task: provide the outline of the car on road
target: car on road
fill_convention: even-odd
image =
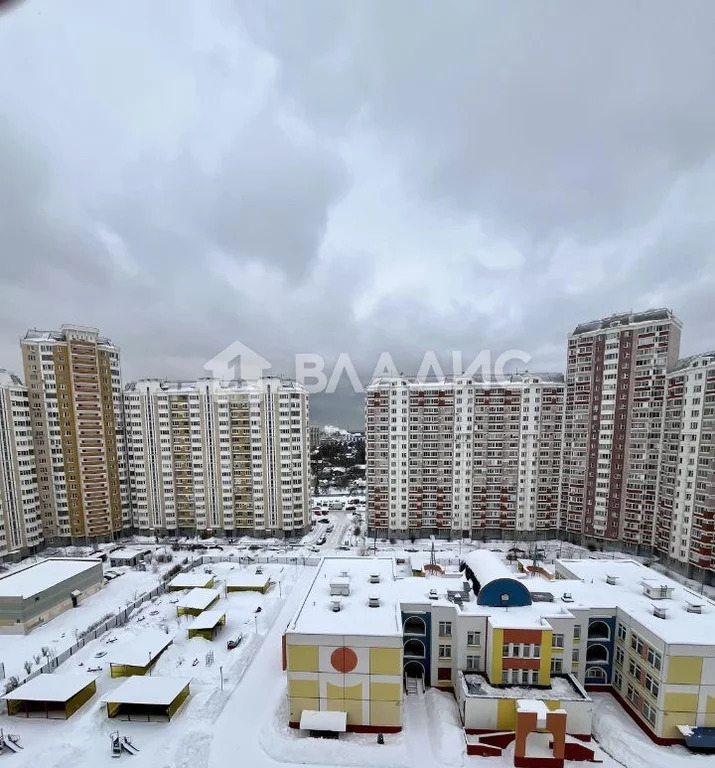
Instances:
[[[325,517],[318,519],[319,524],[320,523],[330,524],[330,519]]]
[[[327,526],[326,531],[329,533],[333,532],[334,528],[334,526],[335,525],[331,524]]]
[[[345,507],[345,511],[352,512],[352,511],[356,511],[356,506],[352,505],[348,505]]]
[[[321,536],[316,542],[317,545],[321,546],[325,544],[327,540],[325,536]]]

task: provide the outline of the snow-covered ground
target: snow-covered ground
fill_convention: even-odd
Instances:
[[[346,734],[336,741],[315,739],[287,726],[286,677],[281,668],[281,636],[305,594],[316,570],[305,559],[316,560],[314,539],[326,534],[327,542],[317,549],[321,555],[357,554],[360,542],[351,535],[354,525],[353,512],[328,511],[332,532],[326,533],[327,524],[319,524],[311,539],[292,547],[283,542],[224,542],[200,554],[226,559],[197,567],[213,572],[221,598],[215,608],[227,612],[227,625],[213,642],[186,636],[192,617],[176,617],[176,607],[181,593],[165,593],[137,609],[126,624],[92,641],[60,666],[55,674],[91,672],[98,675],[97,694],[67,721],[0,716],[0,729],[19,735],[25,750],[11,758],[17,766],[92,768],[115,763],[110,754],[110,734],[117,730],[142,750],[136,756],[122,755],[139,768],[219,768],[236,763],[254,768],[282,766],[355,766],[385,768],[486,765],[498,767],[514,765],[512,748],[498,758],[468,757],[456,703],[452,695],[430,688],[424,697],[405,699],[403,732],[385,735],[385,744],[377,745],[375,735]],[[107,660],[112,649],[157,630],[175,637],[152,671],[153,675],[191,678],[191,695],[170,723],[109,720],[101,698],[124,681],[110,678]],[[26,636],[0,636],[0,660],[6,664],[6,674],[24,675],[23,663],[47,645],[57,654],[74,643],[76,634],[109,613],[115,613],[158,584],[161,573],[189,554],[181,551],[157,573],[126,568],[99,593]],[[652,743],[608,694],[595,694],[594,731],[600,745],[598,754],[605,768],[680,768],[710,765],[711,758],[691,756],[684,747],[660,747]],[[224,593],[223,580],[239,571],[254,573],[257,565],[246,557],[268,562],[262,567],[276,584],[266,595],[251,593]],[[389,543],[377,540],[377,551],[401,557],[428,552],[433,544],[428,540]],[[437,560],[456,564],[467,551],[484,543],[437,541]],[[607,556],[565,544],[562,556]],[[237,649],[228,651],[226,641],[243,633],[245,638]],[[505,553],[513,542],[486,543],[487,547]],[[558,542],[545,542],[546,558],[557,555]],[[338,550],[348,542],[351,550]]]

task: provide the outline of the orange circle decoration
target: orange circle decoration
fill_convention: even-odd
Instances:
[[[340,647],[333,651],[331,655],[331,663],[334,669],[343,673],[349,673],[357,667],[358,659],[357,654],[351,648],[345,647]]]

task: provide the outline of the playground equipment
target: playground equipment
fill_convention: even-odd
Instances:
[[[111,744],[111,754],[113,758],[119,758],[123,751],[131,755],[135,755],[139,753],[139,748],[134,745],[129,737],[126,736],[122,737],[118,731],[117,731],[110,734]]]
[[[20,738],[18,734],[5,734],[2,728],[0,730],[0,753],[4,752],[6,749],[13,753],[17,753],[24,748],[20,744]]]

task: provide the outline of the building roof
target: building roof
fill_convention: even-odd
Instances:
[[[306,394],[307,390],[299,383],[293,380],[281,377],[266,377],[254,380],[207,378],[192,380],[142,379],[125,384],[125,391],[146,394],[202,394],[261,393],[267,391],[269,385],[281,391],[293,391]]]
[[[35,329],[29,329],[26,333],[22,341],[26,341],[63,342],[67,342],[67,334],[73,331],[94,335],[98,344],[104,346],[114,347],[110,339],[99,335],[99,329],[91,327],[69,324],[62,324],[60,331],[46,331]]]
[[[169,582],[169,587],[175,589],[189,589],[197,587],[204,587],[214,579],[214,575],[201,572],[192,571],[187,573],[180,573]]]
[[[681,323],[675,316],[672,310],[664,308],[659,308],[636,312],[618,313],[602,319],[590,321],[580,324],[574,329],[572,335],[579,335],[598,331],[611,329],[615,327],[641,323],[673,320],[679,327]]]
[[[97,679],[86,674],[61,674],[43,673],[1,697],[4,699],[32,701],[66,702]]]
[[[205,588],[194,588],[187,594],[182,597],[178,603],[178,607],[197,610],[203,610],[207,608],[216,600],[220,597],[219,591],[215,589]]]
[[[50,558],[42,561],[4,577],[0,578],[0,597],[21,597],[25,599],[36,595],[66,580],[77,576],[88,570],[97,566],[102,561],[91,559]]]
[[[453,389],[457,386],[472,385],[483,388],[508,388],[512,386],[518,386],[543,383],[565,385],[564,374],[559,372],[540,372],[519,371],[515,372],[506,372],[500,376],[492,375],[457,376],[451,375],[429,380],[419,379],[413,375],[389,376],[378,377],[372,380],[366,389],[370,391],[400,387],[419,390],[423,389],[446,390]]]
[[[109,664],[125,666],[146,667],[164,651],[174,641],[172,636],[159,631],[146,631],[124,642],[110,652]]]
[[[126,560],[128,561],[144,555],[152,550],[142,550],[127,548],[120,548],[109,553],[109,558],[113,560]]]
[[[569,610],[586,607],[591,609],[622,610],[666,644],[715,646],[715,602],[679,584],[675,581],[633,560],[582,559],[556,561],[557,574],[568,578],[550,581],[536,577],[528,579],[526,583],[530,590],[543,590],[560,593],[554,605],[566,606]],[[669,590],[670,598],[654,598],[643,593],[646,585],[656,589],[662,586]],[[654,613],[654,608],[665,609],[665,618],[661,618]],[[690,605],[699,605],[700,614],[687,611]],[[563,593],[568,593],[571,598],[567,604],[563,601]],[[607,583],[608,576],[615,584]]]
[[[225,583],[228,588],[263,588],[270,582],[270,576],[266,574],[261,574],[242,572],[233,572],[225,578]]]
[[[222,610],[205,610],[194,619],[188,627],[189,630],[205,630],[212,629],[226,616],[226,612]]]
[[[24,385],[19,376],[5,369],[0,369],[0,387],[17,387],[24,388]]]
[[[102,702],[116,704],[133,704],[142,705],[169,706],[186,687],[190,684],[191,680],[187,678],[181,678],[149,676],[131,676],[111,692],[102,698]]]
[[[339,634],[363,636],[386,636],[401,637],[401,621],[399,613],[399,594],[395,580],[394,559],[387,557],[323,558],[317,569],[314,579],[302,604],[288,625],[287,632],[310,634]],[[350,576],[350,595],[330,596],[330,584],[335,577]],[[369,597],[379,597],[379,607],[369,607]],[[379,583],[370,583],[369,579],[374,574],[379,576]],[[337,601],[341,608],[336,612],[332,610],[332,604]]]
[[[671,374],[693,367],[703,367],[712,364],[715,360],[715,350],[697,354],[684,358],[682,358],[677,361]]]

